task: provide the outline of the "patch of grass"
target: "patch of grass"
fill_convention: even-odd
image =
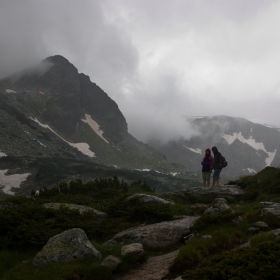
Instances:
[[[234,279],[238,280],[245,279],[253,279],[257,280],[268,279],[280,279],[280,244],[278,240],[277,242],[265,242],[260,244],[254,248],[244,248],[230,252],[226,252],[204,261],[194,270],[189,270],[185,271],[182,277],[184,279],[189,279],[196,280],[205,279],[212,280],[216,279],[223,280]]]
[[[48,279],[57,280],[66,280],[91,279],[104,280],[111,279],[112,274],[110,269],[102,266],[94,259],[89,258],[89,259],[72,262],[64,263],[56,263],[45,265],[40,266],[36,266],[32,265],[32,260],[27,261],[29,262],[18,264],[20,265],[15,266],[5,273],[2,280],[50,280]]]
[[[181,248],[178,256],[170,267],[170,273],[181,273],[187,269],[194,269],[199,263],[215,254],[217,254],[225,250],[228,250],[242,243],[246,240],[246,235],[244,234],[244,230],[243,226],[238,226],[229,224],[222,226],[222,225],[214,227],[206,233],[213,237],[208,239],[203,239],[201,234],[197,235]]]
[[[25,262],[35,256],[35,251],[15,251],[4,250],[0,251],[0,279],[3,279],[5,272],[9,270],[15,266],[17,266]]]

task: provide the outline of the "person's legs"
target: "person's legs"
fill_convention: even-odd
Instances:
[[[214,169],[213,178],[213,186],[212,184],[213,188],[215,186],[219,186],[219,177],[221,170],[222,169],[216,169],[215,171]]]
[[[206,181],[207,180],[203,179],[203,184],[204,188],[206,185]]]
[[[206,172],[205,174],[206,178],[205,176],[206,182],[206,187],[209,187],[210,183],[211,172],[210,174],[210,172]]]

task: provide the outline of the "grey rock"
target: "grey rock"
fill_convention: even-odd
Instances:
[[[64,203],[46,203],[42,205],[44,206],[43,207],[57,210],[61,207],[64,207],[70,210],[75,210],[79,211],[80,214],[82,214],[86,212],[90,212],[92,215],[92,220],[97,223],[101,223],[105,221],[107,218],[107,214],[103,212],[96,210],[90,207],[81,205]]]
[[[266,217],[271,217],[280,218],[280,203],[270,202],[260,202],[259,206],[261,210],[261,216]]]
[[[204,239],[212,239],[212,236],[207,234],[208,235],[202,235],[201,238]]]
[[[277,229],[273,231],[271,235],[271,238],[274,240],[279,238],[280,233],[280,229]]]
[[[50,263],[65,262],[82,259],[86,257],[93,256],[100,258],[102,257],[101,253],[97,250],[95,248],[88,239],[87,236],[83,230],[79,228],[75,228],[62,232],[62,233],[52,237],[48,241],[41,251],[36,255],[33,261],[33,265],[41,265]]]
[[[231,221],[235,224],[239,224],[243,223],[243,220],[241,216],[238,216]]]
[[[260,221],[256,222],[253,226],[254,227],[256,227],[260,229],[261,230],[267,230],[268,228],[268,226],[265,222]]]
[[[147,203],[151,203],[168,204],[174,204],[174,202],[169,200],[163,199],[159,197],[146,194],[137,193],[127,198],[127,200],[131,200],[135,199],[141,201],[139,202]]]
[[[260,202],[259,205],[260,208],[271,208],[280,209],[280,203],[272,202]]]
[[[234,212],[231,207],[227,204],[227,201],[223,198],[215,198],[214,203],[213,201],[213,206],[212,206],[203,213],[212,216],[216,216],[220,214],[225,211],[231,211],[233,214]]]
[[[135,258],[137,261],[141,261],[143,260],[145,256],[143,247],[141,243],[131,243],[133,244],[126,245],[121,248],[121,256],[124,257],[128,256],[131,257]]]
[[[112,239],[106,242],[107,244],[124,243],[141,243],[145,247],[152,249],[165,249],[172,248],[177,245],[182,241],[183,237],[191,233],[191,229],[190,229],[193,224],[199,217],[190,216],[179,220],[164,222],[148,225],[141,227],[142,226],[131,228],[116,234]]]
[[[248,228],[248,230],[249,232],[254,234],[259,233],[260,229],[260,228],[255,227],[252,227]]]
[[[120,264],[122,263],[122,260],[118,257],[110,255],[106,257],[101,264],[101,266],[104,266],[110,268],[112,270],[116,270],[116,269],[119,265]]]

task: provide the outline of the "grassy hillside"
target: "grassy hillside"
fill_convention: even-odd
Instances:
[[[193,229],[196,234],[192,240],[181,248],[179,256],[174,262],[170,269],[171,275],[183,274],[183,279],[278,279],[279,272],[280,240],[273,241],[271,237],[272,230],[280,228],[280,219],[271,217],[262,217],[258,202],[267,201],[280,202],[280,168],[267,167],[257,174],[253,176],[246,176],[228,183],[240,185],[244,190],[244,194],[239,200],[229,204],[235,213],[227,212],[215,218],[203,217],[196,222]],[[268,231],[254,235],[247,230],[257,221],[262,221],[268,224]],[[235,216],[242,216],[243,223],[236,224],[231,222]],[[211,235],[212,239],[202,239],[202,235]],[[249,246],[245,248],[240,247],[249,241]]]
[[[175,204],[159,206],[130,202],[124,199],[134,193],[146,193],[154,195],[159,195],[156,191],[144,181],[127,182],[117,177],[95,179],[86,183],[80,179],[74,180],[69,183],[63,183],[50,189],[41,189],[39,197],[8,197],[5,201],[14,205],[0,209],[0,278],[5,280],[50,279],[58,280],[67,279],[113,279],[114,276],[110,270],[100,266],[100,260],[92,259],[56,265],[46,265],[38,269],[31,264],[33,258],[50,237],[67,229],[78,227],[83,229],[93,244],[105,257],[111,254],[120,256],[120,245],[113,246],[103,245],[104,241],[108,240],[116,233],[124,229],[144,223],[148,224],[172,219],[176,215],[194,215],[191,205],[195,203],[205,202],[205,198],[193,197],[188,201],[175,199]],[[187,243],[181,245],[179,255],[170,268],[170,276],[183,275],[183,279],[277,279],[280,271],[279,267],[280,245],[279,241],[272,241],[270,236],[273,229],[280,228],[280,220],[260,216],[259,201],[271,201],[280,202],[280,169],[268,167],[253,176],[243,177],[232,183],[240,185],[244,190],[244,195],[238,200],[232,200],[229,204],[236,213],[226,212],[217,217],[204,217],[198,220],[193,227],[194,237]],[[89,206],[108,214],[108,220],[103,224],[93,224],[88,214],[82,215],[76,211],[62,208],[58,210],[46,209],[41,206],[47,202],[59,202],[72,203]],[[259,220],[267,223],[269,227],[268,231],[254,235],[247,231],[249,227]],[[125,260],[116,273],[122,272],[136,265],[132,260]],[[236,224],[231,222],[236,216],[241,216],[244,222]],[[250,247],[238,249],[243,244],[250,241]],[[211,235],[212,238],[202,239],[202,235]],[[157,253],[148,251],[147,255]]]

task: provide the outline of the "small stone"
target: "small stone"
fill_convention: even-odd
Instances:
[[[259,221],[255,223],[254,226],[255,227],[259,228],[261,230],[267,230],[268,228],[268,226],[265,222]]]
[[[213,236],[209,235],[205,234],[207,235],[202,235],[201,238],[204,239],[212,239],[212,237]]]
[[[123,261],[120,258],[110,255],[109,256],[105,258],[101,264],[101,266],[104,266],[110,268],[112,270],[116,270],[117,266]]]
[[[254,234],[259,233],[260,229],[256,227],[252,227],[248,228],[248,230],[249,232]]]
[[[121,255],[122,257],[129,256],[133,256],[138,260],[143,260],[145,255],[144,256],[144,251],[143,247],[141,243],[135,243],[127,245],[126,245],[121,248]]]
[[[275,229],[277,230],[274,230],[271,236],[272,239],[274,240],[278,238],[280,234],[280,229]]]

